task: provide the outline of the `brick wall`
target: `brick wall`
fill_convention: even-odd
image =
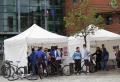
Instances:
[[[110,2],[111,4],[111,0],[91,0],[90,3],[90,8],[97,8],[98,12],[102,14],[107,13],[112,13],[112,17],[113,21],[111,25],[105,25],[104,29],[105,28],[107,30],[111,31],[112,32],[119,33],[120,35],[120,24],[118,18],[118,13],[120,13],[120,0],[116,0],[118,1],[118,7],[119,8],[115,9],[112,8]],[[66,14],[68,10],[72,8],[74,8],[78,6],[79,6],[79,2],[78,5],[74,6],[72,2],[72,0],[66,0]]]

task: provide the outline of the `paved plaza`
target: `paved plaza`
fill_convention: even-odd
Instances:
[[[54,76],[45,78],[42,80],[39,79],[34,81],[27,80],[25,79],[22,80],[20,79],[13,82],[120,82],[120,70],[112,70],[110,71],[102,71],[94,73],[91,73],[87,75],[82,74],[80,75],[65,76]],[[0,82],[10,82],[6,79],[4,79],[1,75],[0,77]]]

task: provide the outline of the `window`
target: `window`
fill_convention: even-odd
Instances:
[[[118,14],[118,19],[120,25],[120,14]]]
[[[2,0],[4,1],[4,5],[10,5],[8,6],[12,5],[16,5],[16,0]]]
[[[72,0],[74,6],[75,5],[79,3],[79,0]]]
[[[3,5],[4,1],[5,0],[0,0],[0,5]]]
[[[56,5],[57,6],[61,4],[62,2],[62,0],[50,0],[50,5]]]
[[[112,15],[110,14],[106,15],[105,16],[105,21],[106,25],[108,25],[112,24]]]
[[[16,12],[16,7],[14,6],[4,6],[5,11],[3,12],[10,12],[8,13],[12,12]]]
[[[8,23],[9,31],[12,32],[13,30],[13,18],[14,17],[10,16],[8,18]]]

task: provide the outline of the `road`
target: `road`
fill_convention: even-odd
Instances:
[[[93,73],[86,75],[83,74],[79,75],[65,76],[56,76],[52,77],[54,76],[45,78],[43,80],[37,79],[39,80],[32,81],[24,79],[23,80],[19,79],[19,80],[13,82],[120,82],[120,70],[114,71],[116,70],[112,71],[106,71],[108,72],[104,71]],[[0,82],[10,82],[6,79],[4,79],[1,75],[0,77]]]

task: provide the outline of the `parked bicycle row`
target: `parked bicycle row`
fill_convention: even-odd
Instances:
[[[40,59],[38,60],[39,62],[36,69],[37,69],[36,72],[36,74],[33,73],[31,69],[29,74],[28,69],[25,65],[25,67],[19,67],[19,65],[20,61],[16,61],[17,63],[17,65],[14,65],[12,61],[10,61],[6,60],[3,65],[2,64],[1,70],[3,77],[9,80],[10,81],[18,80],[19,79],[23,79],[25,78],[29,80],[37,80],[38,78],[43,79],[45,77],[47,77],[53,75],[64,75],[69,76],[70,74],[70,66],[68,65],[60,65],[58,68],[58,66],[55,62],[50,65],[47,66],[46,69],[44,69],[43,65],[44,67],[42,60]],[[43,70],[47,70],[45,71]]]

